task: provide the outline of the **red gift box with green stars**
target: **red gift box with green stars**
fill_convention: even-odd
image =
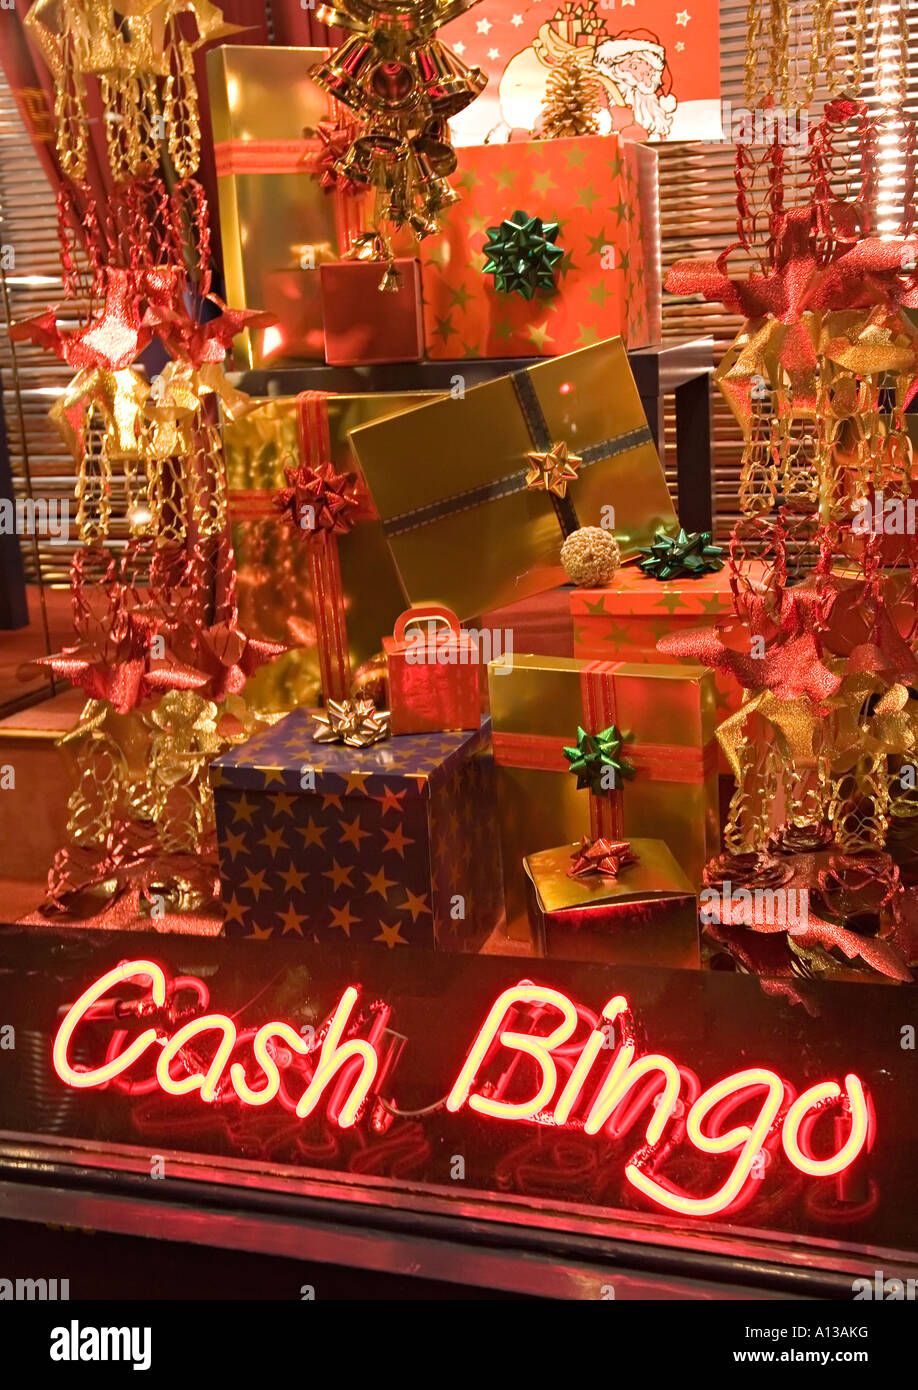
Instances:
[[[503,908],[489,724],[473,731],[399,736],[363,748],[313,742],[313,718],[302,708],[211,763],[226,935],[259,939],[287,937],[330,943],[374,944],[391,949],[407,946],[450,951],[475,951],[498,924]]]
[[[729,567],[695,577],[660,581],[643,573],[636,564],[622,567],[605,588],[574,588],[570,592],[574,653],[578,658],[668,664],[677,659],[657,651],[657,640],[678,631],[709,627],[732,618],[734,609]],[[730,673],[714,671],[718,721],[738,710],[744,690]],[[751,562],[750,579],[764,583],[766,568],[763,562]],[[722,771],[728,770],[725,760],[721,762]]]
[[[460,149],[452,183],[461,196],[444,217],[443,235],[420,243],[427,356],[442,359],[557,356],[615,336],[634,349],[661,341],[661,288],[656,151],[611,135],[514,142]],[[519,258],[532,268],[532,294],[519,287]],[[486,273],[489,262],[506,273]]]

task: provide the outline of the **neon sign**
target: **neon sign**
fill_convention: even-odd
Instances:
[[[596,1015],[558,990],[524,981],[499,994],[475,1036],[441,1109],[450,1114],[469,1109],[491,1122],[519,1122],[577,1129],[588,1135],[618,1141],[643,1124],[643,1143],[624,1165],[625,1180],[654,1205],[682,1216],[705,1217],[732,1211],[750,1199],[778,1151],[799,1174],[822,1179],[842,1174],[873,1143],[874,1117],[870,1099],[858,1075],[818,1082],[798,1095],[790,1082],[765,1066],[749,1066],[703,1088],[695,1072],[664,1053],[641,1050],[627,998],[615,994]],[[60,1080],[77,1089],[113,1087],[134,1095],[158,1090],[175,1098],[194,1096],[205,1104],[233,1104],[257,1108],[276,1102],[303,1120],[323,1106],[331,1122],[345,1131],[360,1123],[389,1080],[399,1051],[388,1028],[390,1009],[381,1000],[363,1005],[359,989],[350,985],[319,1029],[299,1030],[279,1019],[241,1030],[227,1014],[208,1012],[210,994],[204,982],[188,975],[170,978],[155,961],[125,961],[99,978],[67,1009],[53,1044],[53,1063]],[[685,1191],[661,1170],[671,1154],[684,1152],[733,1162],[719,1186],[704,1194]],[[93,1067],[71,1060],[76,1038],[86,1024],[106,1020],[114,1024],[102,1063]],[[834,1150],[816,1144],[814,1132],[825,1115],[831,1115]],[[111,993],[124,987],[145,988],[133,997]]]

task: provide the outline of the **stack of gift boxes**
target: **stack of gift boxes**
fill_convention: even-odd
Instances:
[[[232,303],[271,311],[276,322],[240,337],[236,360],[246,367],[499,358],[519,360],[486,384],[468,386],[460,371],[449,392],[306,393],[255,400],[247,413],[224,425],[229,494],[245,626],[291,648],[247,688],[279,722],[212,764],[227,933],[470,952],[505,941],[558,957],[690,967],[699,965],[697,897],[705,864],[719,849],[716,724],[738,698],[703,667],[659,657],[657,638],[731,610],[729,585],[716,546],[681,532],[626,354],[661,339],[656,153],[613,135],[533,140],[461,149],[442,232],[396,260],[397,290],[379,292],[380,264],[346,256],[367,218],[360,194],[325,175],[340,116],[307,75],[324,52],[225,46],[208,56],[227,288]],[[483,272],[497,236],[520,232],[555,248],[552,288],[525,297]],[[511,606],[545,593],[569,606],[574,655],[542,655]],[[567,538],[579,544],[580,570],[561,563]],[[582,567],[590,536],[601,554],[594,572]],[[501,608],[503,627],[481,619]]]

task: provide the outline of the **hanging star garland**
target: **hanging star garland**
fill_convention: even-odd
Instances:
[[[583,837],[582,842],[571,857],[572,863],[567,875],[574,878],[596,873],[605,877],[617,878],[622,869],[638,862],[638,857],[633,851],[629,841],[614,841],[604,838],[599,838],[591,842],[588,837]]]
[[[530,465],[526,475],[526,487],[533,490],[544,490],[562,498],[566,497],[569,482],[576,480],[579,469],[582,465],[582,457],[569,453],[567,442],[554,443],[549,451],[541,452],[529,452],[528,457]]]
[[[674,538],[661,531],[657,532],[654,542],[650,547],[642,551],[639,567],[643,573],[659,581],[687,578],[697,578],[703,575],[720,571],[724,565],[722,548],[712,543],[711,532],[689,533],[681,528],[678,535]]]
[[[321,743],[341,743],[353,747],[368,747],[390,736],[389,711],[378,710],[370,699],[349,699],[340,701],[329,700],[324,711],[312,715],[315,726],[312,736],[313,741]]]
[[[564,254],[563,249],[555,244],[560,230],[558,222],[544,222],[538,217],[532,217],[519,209],[498,226],[489,228],[484,248],[487,259],[483,273],[493,276],[495,288],[502,293],[515,293],[530,301],[539,290],[552,292],[556,286],[556,269]]]
[[[576,746],[564,746],[563,753],[570,765],[569,770],[577,775],[577,789],[589,788],[595,795],[602,796],[618,784],[619,778],[634,776],[635,770],[621,755],[625,737],[614,724],[596,735],[587,733],[582,727],[578,727]],[[613,773],[612,786],[604,785],[604,776],[610,768]]]

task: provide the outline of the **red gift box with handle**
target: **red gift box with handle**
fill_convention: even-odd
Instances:
[[[481,703],[478,648],[474,638],[460,627],[457,617],[448,609],[434,604],[404,611],[396,623],[393,636],[383,638],[383,645],[387,660],[391,735],[474,729],[478,727],[481,719]],[[426,624],[426,631],[408,632],[412,624]]]

